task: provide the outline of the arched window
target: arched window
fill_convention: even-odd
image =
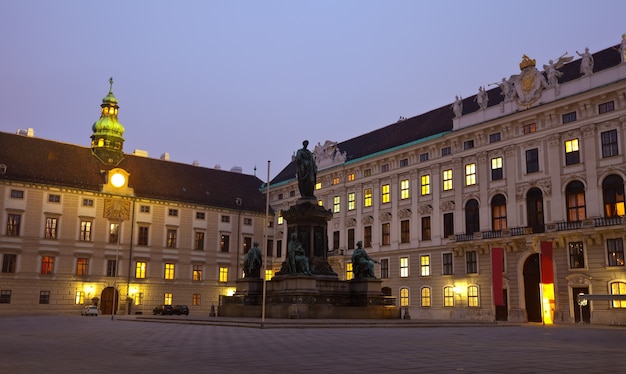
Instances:
[[[602,184],[604,208],[605,217],[625,216],[624,181],[619,175],[610,175],[604,179]]]
[[[400,305],[401,307],[405,307],[409,306],[409,289],[407,288],[401,288],[400,291]]]
[[[446,286],[443,288],[444,302],[444,307],[454,307],[454,290],[452,286]]]
[[[626,282],[621,282],[617,281],[619,282],[614,282],[610,284],[610,291],[612,295],[626,295]],[[626,300],[616,300],[612,301],[612,307],[615,308],[626,308]]]
[[[421,307],[431,307],[431,288],[429,287],[422,287],[421,290],[421,296],[420,303]]]
[[[494,196],[491,203],[492,217],[492,229],[495,231],[499,231],[507,228],[506,205],[506,198],[501,194],[497,194],[499,195]]]
[[[466,234],[470,235],[476,232],[480,232],[479,217],[479,205],[476,199],[471,199],[466,203],[465,210],[466,230]]]
[[[585,196],[585,192],[583,183],[579,181],[573,181],[568,184],[566,188],[566,195],[567,217],[568,222],[574,222],[584,220],[586,217]]]

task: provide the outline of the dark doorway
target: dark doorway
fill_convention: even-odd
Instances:
[[[106,287],[102,292],[100,302],[100,306],[101,314],[106,315],[113,314],[113,302],[115,299],[115,309],[119,309],[119,292],[112,287]]]
[[[507,321],[508,319],[508,294],[507,289],[502,289],[503,295],[504,305],[496,305],[495,307],[496,311],[496,321]]]
[[[577,298],[580,293],[588,294],[589,292],[588,286],[583,288],[572,288],[573,298],[573,302],[575,321],[577,323],[581,321],[581,310],[582,312],[582,321],[586,323],[590,323],[590,306],[588,301],[586,305],[580,306],[578,302]]]
[[[525,303],[528,320],[528,322],[542,322],[540,298],[540,290],[539,286],[540,280],[539,254],[533,254],[525,261],[523,269]]]
[[[531,188],[528,192],[526,197],[527,201],[527,205],[528,225],[532,229],[533,233],[542,233],[545,231],[543,211],[543,202],[542,191],[537,188]]]

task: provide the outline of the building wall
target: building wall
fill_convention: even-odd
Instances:
[[[15,269],[3,268],[0,274],[0,291],[10,292],[10,300],[0,303],[0,313],[40,314],[51,313],[77,313],[95,297],[102,298],[103,289],[114,286],[119,293],[118,314],[128,313],[126,302],[128,295],[133,299],[131,312],[151,313],[155,306],[164,304],[164,294],[172,293],[172,304],[188,304],[192,313],[208,314],[212,305],[218,306],[219,296],[234,291],[235,280],[241,276],[243,256],[243,238],[248,237],[253,241],[263,242],[265,216],[258,213],[165,201],[143,199],[131,196],[119,197],[107,194],[35,184],[6,181],[0,182],[0,259],[3,265],[8,261],[7,255],[16,255]],[[120,199],[130,201],[133,211],[129,219],[122,222],[119,244],[109,242],[109,225],[118,221],[104,218],[105,199]],[[7,233],[9,213],[21,216],[19,236],[11,236]],[[45,239],[46,218],[57,218],[57,238]],[[140,280],[135,277],[136,261],[147,261],[146,277]],[[42,260],[45,255],[55,259],[51,274],[42,274]],[[139,226],[149,227],[148,245],[138,245]],[[81,240],[81,221],[91,222],[91,239]],[[220,252],[220,240],[222,233],[230,236],[229,253]],[[177,230],[176,246],[167,248],[167,229]],[[117,277],[107,276],[107,260],[117,260]],[[195,249],[195,235],[197,231],[204,232],[204,250]],[[174,280],[165,280],[165,263],[174,263]],[[89,259],[86,275],[78,275],[78,259]],[[228,282],[219,282],[220,267],[228,267]],[[202,267],[202,280],[193,280],[193,265]],[[40,303],[41,291],[50,293],[49,303]],[[11,197],[11,191],[22,191],[22,198]],[[59,195],[59,202],[49,202],[50,195]],[[170,209],[177,210],[178,216],[169,216]],[[77,302],[77,292],[83,292],[83,299]],[[199,295],[198,305],[194,305],[194,294]],[[149,213],[142,213],[141,206],[149,208]],[[135,300],[139,294],[143,295],[141,301]],[[85,198],[93,203],[84,205]],[[229,217],[228,222],[224,222],[223,216]]]
[[[625,138],[626,118],[626,64],[622,65],[561,85],[561,95],[556,95],[553,88],[544,89],[543,100],[530,109],[511,108],[512,103],[508,102],[455,119],[455,130],[434,139],[389,150],[329,167],[318,172],[317,198],[327,209],[334,209],[334,198],[339,197],[340,207],[331,220],[328,228],[331,262],[342,279],[346,279],[346,270],[353,248],[348,245],[348,230],[355,229],[355,242],[364,239],[364,227],[371,226],[373,242],[366,249],[372,258],[389,260],[389,274],[382,281],[400,301],[400,288],[409,288],[409,311],[412,318],[495,320],[496,310],[493,297],[491,252],[493,248],[504,248],[503,284],[507,292],[508,321],[528,321],[528,312],[525,292],[524,263],[533,255],[541,252],[540,245],[544,241],[553,245],[555,303],[551,311],[556,323],[574,323],[575,317],[574,288],[588,287],[590,293],[609,294],[611,282],[626,282],[625,265],[609,266],[607,239],[625,240],[625,223],[623,211],[613,218],[605,215],[602,184],[610,174],[626,180]],[[626,324],[626,304],[615,308],[610,301],[591,303],[591,323]],[[297,183],[295,179],[272,188],[270,201],[274,210],[288,209],[298,199]],[[542,191],[544,230],[533,230],[529,224],[528,193],[534,188]],[[584,214],[572,218],[568,208],[567,189],[570,182],[580,182],[584,187]],[[504,195],[506,202],[506,228],[500,229],[494,224],[493,202],[496,195]],[[479,230],[473,233],[467,231],[466,203],[472,198],[478,202]],[[616,130],[618,154],[607,157],[603,156],[602,132]],[[570,263],[570,243],[583,242],[584,266],[571,268]],[[579,162],[567,165],[566,141],[578,139]],[[504,178],[494,181],[491,175],[491,159],[502,156]],[[478,273],[466,275],[466,254],[473,251],[478,253]],[[442,275],[442,253],[453,252],[454,275]],[[538,172],[527,172],[527,151],[535,149],[538,154]],[[477,285],[479,290],[478,306],[468,307],[467,285]],[[444,307],[443,290],[447,286],[456,287],[454,307]],[[402,219],[410,221],[410,242],[401,244],[400,227]],[[420,306],[420,289],[426,286],[432,289],[431,306]],[[446,213],[453,213],[454,230],[452,235],[444,235],[443,220]],[[420,255],[430,255],[430,276],[420,276]],[[466,185],[466,164],[476,165],[476,185]],[[444,192],[442,175],[445,170],[452,170],[453,189]],[[431,239],[422,238],[422,217],[431,217]],[[400,257],[409,257],[409,277],[400,277]],[[421,177],[430,175],[430,194],[421,194]],[[409,180],[409,198],[400,199],[402,180]],[[390,242],[383,245],[382,224],[390,225]],[[382,203],[382,191],[385,184],[390,186],[390,202]],[[364,192],[371,188],[373,204],[364,207]],[[355,194],[355,208],[348,211],[348,195]],[[333,232],[340,232],[339,247],[333,248]],[[611,102],[614,110],[600,113]],[[287,226],[277,225],[277,233],[285,231]],[[448,146],[451,154],[442,156],[442,150]],[[573,114],[577,117],[571,122],[563,121]]]

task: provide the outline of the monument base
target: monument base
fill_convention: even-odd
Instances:
[[[364,279],[344,281],[322,276],[310,276],[299,274],[277,276],[266,282],[265,314],[267,318],[338,319],[400,319],[400,308],[395,306],[395,298],[386,296],[381,292],[382,281],[377,279]],[[262,314],[263,295],[261,282],[260,292],[258,292],[258,282],[244,279],[237,281],[237,292],[232,296],[221,296],[219,310],[219,316],[234,317],[260,318]]]

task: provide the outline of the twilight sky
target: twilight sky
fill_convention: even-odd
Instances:
[[[538,68],[566,52],[574,56],[588,46],[592,53],[619,43],[626,30],[626,1],[616,0],[585,1],[573,0],[524,1],[374,0],[221,0],[119,0],[97,1],[69,0],[0,0],[0,78],[0,131],[13,133],[18,129],[35,128],[34,136],[89,147],[92,124],[99,118],[101,101],[109,89],[108,77],[114,77],[113,91],[120,103],[119,120],[126,128],[124,151],[146,150],[153,159],[168,151],[171,161],[191,164],[195,159],[204,167],[220,166],[225,170],[238,166],[264,180],[267,176],[267,160],[271,160],[271,177],[284,168],[305,138],[313,145],[329,140],[341,142],[397,121],[400,116],[411,117],[451,103],[456,95],[473,96],[480,87],[517,73],[523,53],[536,60]]]

